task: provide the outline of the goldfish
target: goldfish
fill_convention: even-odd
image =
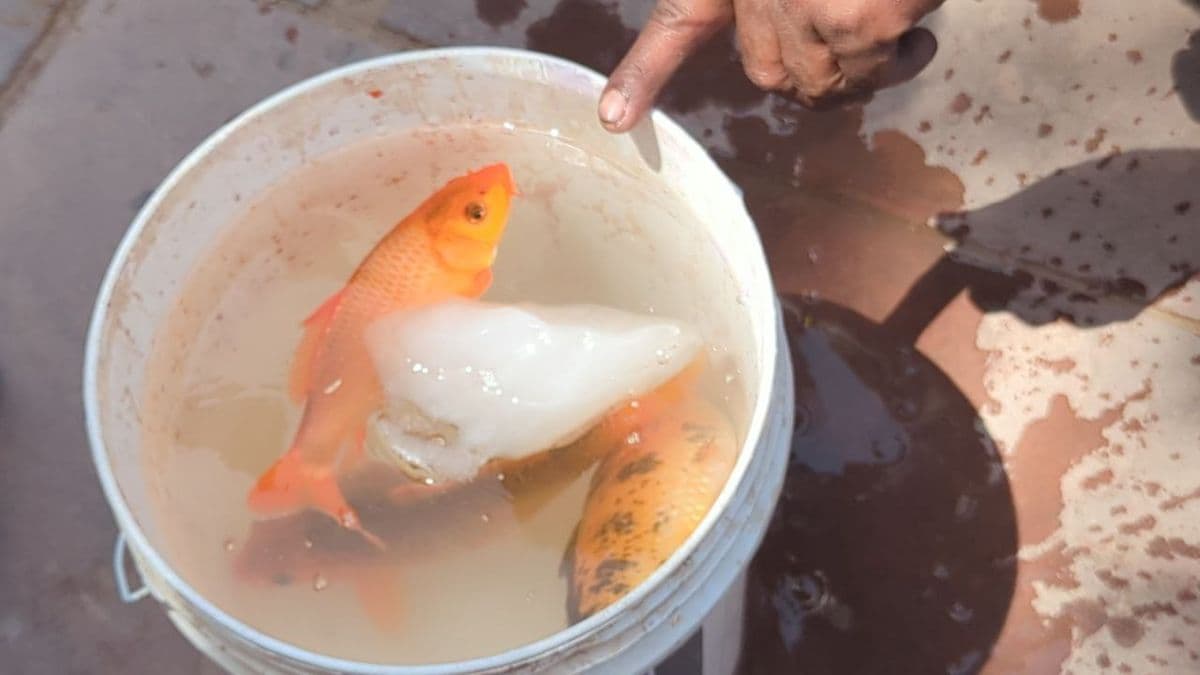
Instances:
[[[424,306],[457,296],[472,298],[481,296],[491,284],[493,263],[507,223],[511,199],[517,191],[509,168],[500,162],[451,180],[401,221],[369,252],[345,285],[322,303],[303,323],[303,335],[293,357],[288,389],[293,401],[304,406],[299,426],[288,450],[260,476],[247,497],[251,511],[261,516],[278,517],[309,509],[321,512],[380,547],[383,542],[363,527],[357,513],[347,501],[338,482],[341,473],[363,457],[362,446],[368,418],[381,406],[383,395],[364,337],[367,327],[379,317],[398,310]]]
[[[617,601],[652,574],[695,530],[719,495],[737,459],[738,446],[731,422],[721,411],[700,396],[693,386],[701,365],[694,365],[652,396],[622,410],[604,422],[590,441],[606,448],[595,452],[603,457],[593,477],[582,516],[564,560],[569,586],[567,611],[572,622],[588,617]]]

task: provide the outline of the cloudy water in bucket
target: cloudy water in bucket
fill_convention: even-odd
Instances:
[[[245,504],[247,493],[260,473],[289,446],[302,410],[287,397],[287,378],[303,319],[344,282],[366,253],[395,223],[449,178],[496,160],[510,164],[519,189],[485,300],[490,302],[593,303],[646,315],[680,320],[699,329],[708,361],[700,392],[729,416],[738,439],[743,438],[750,404],[746,386],[755,376],[728,356],[748,341],[745,326],[713,324],[711,303],[730,296],[719,275],[695,273],[697,267],[723,264],[712,246],[680,246],[656,226],[698,217],[680,210],[676,198],[573,146],[555,132],[535,132],[504,126],[429,130],[379,137],[312,160],[261,195],[238,195],[247,207],[193,272],[171,317],[160,330],[148,369],[144,445],[156,526],[166,543],[165,557],[189,584],[232,616],[274,637],[316,652],[361,661],[392,663],[443,662],[485,656],[536,640],[568,626],[568,585],[562,571],[564,555],[583,508],[593,467],[567,448],[544,466],[517,475],[480,478],[467,487],[396,509],[365,500],[393,470],[365,471],[344,488],[367,524],[382,528],[390,550],[379,556],[359,538],[315,513],[256,523]]]

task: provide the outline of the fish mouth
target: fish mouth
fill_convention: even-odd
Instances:
[[[471,173],[471,177],[480,181],[488,185],[501,185],[510,196],[516,196],[520,194],[509,168],[505,163],[500,162],[485,166]]]

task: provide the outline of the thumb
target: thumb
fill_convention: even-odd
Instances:
[[[914,28],[901,35],[897,42],[895,57],[883,75],[881,86],[887,87],[906,82],[914,78],[933,60],[938,48],[938,43],[933,33],[923,28]]]
[[[600,100],[598,112],[602,124],[612,132],[626,132],[644,117],[665,84],[686,58],[714,33],[729,22],[733,15],[730,0],[659,0],[646,25],[631,48],[611,75]]]

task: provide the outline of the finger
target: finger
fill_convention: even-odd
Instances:
[[[896,40],[879,44],[859,53],[840,55],[837,60],[845,78],[844,92],[861,92],[893,86],[911,80],[925,68],[935,56],[937,49],[936,39],[928,30],[917,28],[904,33]]]
[[[741,55],[743,68],[748,78],[759,87],[766,90],[774,90],[786,88],[789,81],[788,73],[783,64],[778,34],[772,22],[767,0],[734,0],[734,15],[739,51]]]
[[[883,2],[868,0],[852,0],[842,4],[830,4],[817,9],[813,19],[814,30],[823,42],[828,44],[842,74],[842,80],[833,93],[838,96],[855,95],[910,80],[925,67],[936,53],[936,42],[931,33],[923,29],[909,29],[923,16],[940,4],[940,0],[903,0],[890,7],[885,7]]]
[[[933,59],[937,53],[938,43],[933,33],[923,28],[914,28],[901,35],[896,44],[895,56],[882,70],[880,87],[888,87],[911,80],[923,70]]]
[[[897,55],[897,39],[911,24],[901,9],[912,2],[895,2],[896,7],[885,7],[883,3],[871,0],[850,0],[842,3],[828,3],[814,8],[813,30],[829,48],[843,77],[834,94],[841,96],[868,92],[878,87]]]
[[[891,42],[872,44],[854,52],[838,54],[836,60],[844,78],[843,91],[861,91],[878,88],[887,75],[891,73],[897,58],[897,42]]]
[[[598,112],[601,121],[609,131],[620,132],[629,130],[644,116],[665,84],[686,58],[708,38],[732,18],[731,6],[727,0],[659,0],[647,24],[627,54],[611,75],[601,98]]]
[[[796,15],[775,6],[772,20],[777,29],[782,61],[788,73],[792,96],[805,106],[813,107],[839,89],[843,82],[843,77],[831,50],[803,15]]]

